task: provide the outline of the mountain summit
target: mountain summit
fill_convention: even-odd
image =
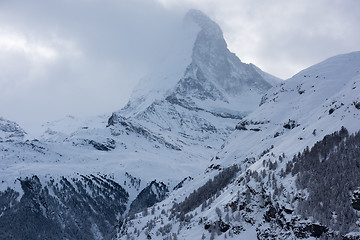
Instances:
[[[137,232],[137,228],[143,230],[136,239],[144,239],[148,236],[156,236],[161,233],[161,238],[194,239],[198,238],[211,239],[359,239],[360,233],[359,219],[360,199],[359,189],[360,147],[360,51],[335,56],[302,71],[266,92],[258,108],[240,121],[235,130],[227,139],[221,149],[211,161],[212,165],[191,181],[184,183],[182,188],[169,194],[168,198],[156,205],[152,217],[139,215],[122,225],[118,233],[118,239],[126,239],[124,232]],[[156,219],[165,219],[162,223]],[[155,222],[149,228],[149,222]]]
[[[194,180],[196,176],[204,171],[219,170],[218,166],[209,160],[220,150],[221,146],[240,120],[259,105],[262,95],[272,86],[267,75],[254,65],[242,63],[235,55],[228,50],[220,27],[200,11],[192,10],[185,16],[182,31],[167,58],[139,83],[127,105],[110,116],[101,116],[83,119],[68,116],[61,120],[44,124],[44,133],[39,140],[21,140],[25,133],[17,124],[0,118],[0,204],[0,239],[28,239],[32,235],[36,239],[111,239],[113,232],[113,225],[122,221],[120,217],[128,213],[132,214],[145,210],[153,204],[166,198],[173,191]],[[270,76],[271,83],[277,82],[276,78]]]
[[[263,72],[254,65],[244,63],[228,50],[220,27],[200,11],[192,10],[185,16],[183,34],[167,59],[139,83],[126,107],[112,114],[84,119],[78,119],[72,116],[43,125],[45,133],[38,139],[24,140],[25,131],[16,123],[0,118],[0,239],[115,239],[200,239],[291,239],[357,239],[360,234],[359,222],[360,196],[359,184],[360,152],[360,76],[359,72],[360,52],[336,56],[302,71],[287,81],[277,84],[278,79]]]
[[[134,121],[151,129],[158,128],[172,132],[172,134],[186,136],[197,139],[209,139],[207,132],[209,130],[222,134],[221,140],[229,133],[238,120],[245,116],[259,105],[262,95],[270,88],[280,80],[263,72],[253,64],[242,63],[239,58],[228,50],[227,45],[220,27],[202,12],[197,10],[191,10],[185,15],[183,33],[184,43],[165,62],[146,77],[140,81],[139,85],[135,89],[127,105],[121,110],[112,115],[110,125],[115,124],[117,118],[125,118]]]
[[[223,34],[221,29],[217,24],[201,11],[196,9],[192,9],[187,12],[187,13],[184,18],[184,23],[187,24],[194,24],[194,23],[199,27],[200,27],[202,34],[207,36],[209,39],[216,40],[220,40],[225,46],[226,48],[226,43],[223,38]]]
[[[223,33],[218,25],[200,11],[196,10],[190,10],[185,17],[185,21],[191,21],[199,26],[201,29],[198,33],[194,44],[192,57],[193,63],[197,65],[203,72],[206,78],[211,80],[218,85],[227,93],[233,96],[236,96],[247,91],[255,91],[261,93],[263,93],[272,86],[257,71],[253,66],[241,62],[239,58],[228,50],[227,45],[223,37]]]

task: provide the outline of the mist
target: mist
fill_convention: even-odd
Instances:
[[[0,1],[0,116],[17,122],[29,132],[43,123],[64,117],[65,115],[88,116],[103,114],[108,115],[120,109],[127,103],[132,91],[140,79],[157,67],[176,46],[182,44],[183,38],[179,35],[184,14],[191,8],[199,9],[219,24],[230,49],[244,62],[253,63],[263,70],[281,78],[286,79],[303,69],[334,55],[359,50],[360,33],[357,29],[360,21],[360,3],[355,0],[332,1],[320,0],[315,2],[310,0],[278,1],[226,0],[222,1],[210,0],[130,0],[114,1],[86,0],[72,1],[68,0],[54,1],[39,0],[34,2],[19,0],[17,1]]]
[[[37,1],[36,4],[24,1],[1,3],[0,17],[0,69],[0,103],[1,115],[9,119],[17,121],[27,129],[31,128],[36,125],[68,115],[83,116],[103,114],[109,114],[113,111],[119,110],[128,100],[132,90],[138,81],[160,62],[176,42],[176,35],[181,25],[183,14],[177,14],[173,11],[166,11],[162,5],[151,1],[80,1]]]

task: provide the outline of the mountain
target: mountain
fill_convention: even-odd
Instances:
[[[204,159],[197,169],[201,171],[206,165],[210,156],[219,149],[225,139],[234,129],[236,123],[259,105],[262,96],[274,83],[280,83],[281,80],[263,72],[252,64],[244,64],[232,53],[228,49],[221,30],[219,26],[200,11],[190,10],[186,15],[184,21],[184,34],[189,40],[179,48],[181,53],[176,52],[153,72],[143,79],[135,89],[127,105],[119,111],[113,113],[108,122],[113,132],[124,127],[135,126],[158,136],[168,144],[183,152],[197,153],[196,159]]]
[[[12,141],[15,139],[23,139],[26,134],[26,132],[16,123],[12,121],[10,121],[0,117],[0,141]]]
[[[259,104],[263,94],[280,80],[263,72],[253,65],[243,63],[232,53],[228,50],[220,27],[200,11],[192,10],[185,16],[183,40],[162,64],[139,83],[126,107],[107,116],[88,117],[83,119],[70,116],[43,125],[44,133],[37,139],[26,139],[26,133],[16,123],[0,118],[0,182],[0,239],[108,239],[115,235],[114,226],[123,223],[122,217],[127,214],[134,215],[138,212],[144,212],[155,203],[166,199],[171,192],[179,190],[201,172],[218,168],[209,162],[241,119],[255,109]]]
[[[356,239],[360,236],[359,223],[359,173],[360,68],[360,51],[336,56],[302,71],[286,81],[280,81],[252,64],[244,64],[228,50],[220,27],[200,11],[192,10],[185,16],[183,40],[161,65],[141,81],[124,108],[109,115],[81,119],[71,116],[43,124],[44,132],[38,139],[26,140],[26,132],[16,123],[0,117],[0,239],[145,239],[212,239],[219,238],[240,239]]]
[[[201,131],[202,126],[208,127],[220,117],[237,120],[246,115],[257,107],[263,94],[274,85],[280,82],[280,80],[265,73],[252,64],[244,64],[232,53],[228,49],[221,30],[219,26],[200,11],[191,9],[186,15],[184,20],[189,38],[193,40],[190,45],[181,47],[181,54],[174,53],[171,59],[167,59],[165,64],[161,66],[153,73],[143,79],[133,93],[127,105],[121,111],[114,113],[115,116],[119,115],[134,121],[139,121],[146,126],[157,127],[165,130],[177,127],[176,131],[184,132],[189,128],[197,132]],[[182,123],[165,116],[169,114],[174,117],[187,120],[189,116],[183,116],[190,111],[194,115],[199,116],[204,122],[195,121]],[[205,117],[200,115],[211,116],[208,123]],[[220,132],[224,130],[224,126],[218,127]],[[194,32],[187,30],[195,28]]]
[[[118,239],[132,238],[137,239],[266,239],[359,239],[360,234],[359,217],[359,177],[358,173],[360,165],[359,153],[360,145],[360,51],[333,57],[300,72],[291,78],[272,88],[263,96],[259,107],[249,115],[239,121],[235,130],[224,143],[221,149],[212,159],[208,168],[201,174],[169,194],[168,198],[155,205],[155,210],[151,216],[140,213],[127,219],[118,230]]]
[[[71,116],[43,124],[44,134],[37,139],[26,139],[26,132],[16,123],[0,117],[0,239],[133,239],[240,239],[359,239],[360,233],[359,157],[360,141],[360,51],[333,57],[302,71],[286,81],[281,81],[251,64],[242,63],[227,47],[220,27],[200,11],[192,10],[185,17],[181,42],[157,68],[141,81],[124,108],[111,114],[81,119]]]

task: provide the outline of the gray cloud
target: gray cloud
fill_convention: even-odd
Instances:
[[[283,78],[287,78],[307,67],[334,55],[359,50],[360,31],[358,31],[360,19],[360,2],[356,0],[291,0],[276,0],[272,1],[262,0],[225,0],[221,1],[211,0],[186,0],[182,1],[172,0],[158,0],[170,9],[187,6],[201,9],[221,25],[230,49],[238,55],[243,61],[254,63],[266,71]]]
[[[0,113],[5,117],[23,124],[27,127],[70,114],[83,116],[112,112],[122,107],[126,102],[133,88],[139,79],[158,64],[163,59],[166,52],[177,44],[177,30],[183,15],[190,8],[196,8],[205,12],[221,26],[230,49],[234,52],[245,62],[252,62],[268,72],[280,77],[287,78],[304,68],[331,56],[341,53],[359,50],[360,34],[358,30],[360,19],[360,3],[356,0],[313,0],[277,0],[273,1],[259,0],[182,0],[107,0],[49,1],[45,0],[31,1],[0,1]]]
[[[158,63],[170,47],[176,35],[174,26],[180,25],[182,17],[167,11],[156,2],[131,0],[127,1],[49,1],[41,0],[36,2],[18,1],[0,2],[0,81],[0,103],[1,115],[27,125],[59,118],[67,114],[82,116],[110,113],[121,108],[126,102],[132,89],[139,79]]]

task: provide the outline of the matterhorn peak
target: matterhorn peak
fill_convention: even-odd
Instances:
[[[190,9],[187,13],[184,18],[185,25],[186,24],[193,23],[197,25],[201,29],[200,32],[208,37],[210,37],[214,39],[223,39],[223,34],[221,28],[212,20],[205,14],[202,11],[194,9]]]
[[[220,108],[222,116],[225,112],[232,115],[236,112],[237,118],[244,115],[253,110],[258,106],[262,95],[277,82],[275,77],[267,75],[254,65],[242,63],[238,57],[229,51],[220,26],[199,10],[189,10],[184,18],[184,25],[187,31],[182,36],[186,42],[180,52],[172,53],[170,57],[163,64],[159,64],[156,69],[146,77],[140,81],[134,91],[128,104],[118,113],[126,117],[135,116],[147,110],[152,104],[167,101],[172,98],[172,103],[177,103],[181,102],[183,106],[191,107],[193,109],[201,109],[218,114]],[[267,80],[271,77],[271,82]]]

